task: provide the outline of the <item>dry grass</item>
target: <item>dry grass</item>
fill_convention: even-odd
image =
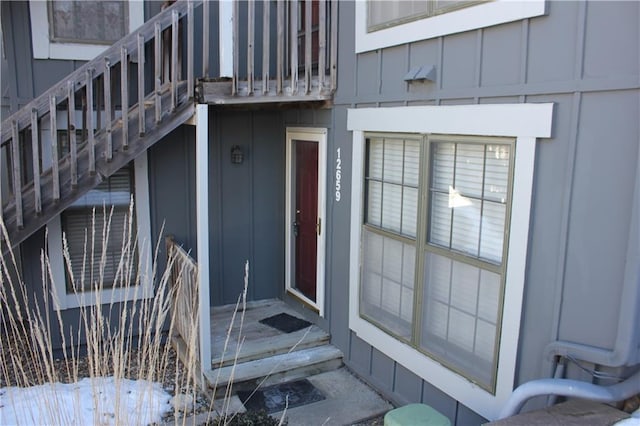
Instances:
[[[104,263],[113,210],[102,209],[104,227],[96,230],[95,211],[93,229],[89,230],[85,238],[83,269],[93,267],[92,256],[101,256],[96,269],[80,278],[74,276],[67,244],[63,236],[65,267],[74,292],[80,296],[81,289],[89,286],[96,295],[97,303],[78,308],[78,322],[75,327],[71,326],[59,304],[62,296],[58,294],[48,253],[44,249],[41,254],[41,272],[45,302],[41,304],[42,295],[30,294],[32,287],[22,280],[19,267],[13,252],[0,258],[0,374],[0,386],[15,386],[24,387],[58,382],[73,383],[84,377],[94,378],[112,376],[117,381],[124,378],[174,384],[174,392],[191,395],[195,399],[197,395],[198,372],[194,368],[197,355],[193,350],[187,350],[187,362],[183,369],[178,368],[166,339],[173,334],[176,320],[172,306],[172,297],[182,284],[180,279],[172,285],[168,271],[176,259],[168,257],[166,271],[160,274],[157,269],[159,246],[150,257],[151,243],[137,240],[132,203],[125,224],[120,257],[113,287],[133,295],[133,302],[120,303],[114,300],[101,300],[101,293],[113,284],[104,280]],[[59,419],[56,406],[46,407],[51,414],[51,424],[67,424],[67,419]],[[141,293],[145,283],[154,287],[153,297],[147,298]],[[152,257],[151,277],[141,273],[148,269],[144,262]],[[62,356],[55,358],[60,351],[53,347],[54,340],[60,340]],[[0,229],[5,242],[9,239],[4,225],[0,220]],[[120,411],[116,406],[114,424],[122,424],[118,416]],[[84,276],[94,277],[92,282],[86,284]],[[101,401],[94,397],[94,404],[99,405]],[[194,341],[187,335],[186,342]]]

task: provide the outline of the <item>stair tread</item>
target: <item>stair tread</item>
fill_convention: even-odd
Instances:
[[[272,375],[286,371],[322,363],[337,359],[342,358],[343,354],[339,349],[331,345],[325,345],[314,347],[277,355],[224,367],[217,369],[205,371],[206,379],[212,384],[217,383],[218,387],[223,386],[231,380],[235,383],[238,383]]]
[[[292,346],[297,346],[298,350],[309,348],[322,345],[328,342],[331,336],[319,327],[314,325],[310,328],[306,328],[297,331],[276,336],[269,336],[255,340],[245,341],[236,360],[235,357],[235,347],[228,349],[226,354],[218,353],[214,353],[212,359],[212,367],[226,366],[234,362],[234,359],[238,363],[251,361],[271,355],[281,354],[288,351]],[[224,342],[214,342],[214,347],[223,347]]]

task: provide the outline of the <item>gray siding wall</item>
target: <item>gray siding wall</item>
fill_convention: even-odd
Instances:
[[[209,185],[211,291],[211,301],[213,305],[235,303],[243,288],[244,262],[249,259],[251,271],[247,299],[254,300],[279,297],[282,293],[284,270],[284,230],[284,131],[282,127],[282,116],[281,112],[259,111],[250,112],[234,111],[211,112],[210,118]],[[238,144],[244,152],[244,163],[232,164],[230,160],[231,147]]]
[[[547,6],[549,15],[354,55],[354,3],[340,2],[339,86],[335,99],[333,145],[343,147],[343,176],[349,176],[351,134],[346,131],[346,109],[353,107],[495,103],[555,102],[553,137],[537,141],[533,198],[523,312],[516,384],[551,375],[551,363],[544,357],[546,345],[559,338],[611,350],[615,341],[623,281],[636,278],[625,275],[625,266],[633,252],[628,250],[639,242],[637,233],[632,233],[631,213],[638,191],[639,119],[640,115],[639,32],[640,5],[636,2],[598,2],[550,1]],[[457,424],[477,424],[481,418],[365,343],[348,331],[348,291],[350,188],[343,184],[342,202],[332,204],[332,232],[328,248],[332,339],[345,353],[349,366],[398,402],[424,401],[447,415]],[[434,64],[438,72],[436,82],[406,84],[402,78],[412,66]]]

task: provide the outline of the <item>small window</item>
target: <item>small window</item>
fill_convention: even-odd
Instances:
[[[134,193],[134,183],[133,162],[120,170],[81,197],[61,214],[62,230],[66,235],[73,276],[73,283],[67,270],[66,289],[68,294],[78,291],[91,291],[97,281],[102,282],[101,287],[105,289],[112,288],[117,280],[127,280],[135,271],[127,270],[127,265],[119,265],[123,248],[126,244],[129,237],[128,229],[131,198]],[[132,231],[136,229],[134,216]]]
[[[415,0],[389,1],[369,0],[367,3],[367,25],[368,31],[373,31],[423,18],[469,6],[482,2],[477,0]]]
[[[56,43],[65,42],[95,44],[111,44],[124,36],[128,33],[128,6],[126,1],[89,1],[57,0],[48,3],[48,8],[50,40]]]

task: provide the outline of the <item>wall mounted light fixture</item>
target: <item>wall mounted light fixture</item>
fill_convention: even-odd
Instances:
[[[242,164],[244,159],[244,154],[241,147],[238,145],[234,145],[231,149],[231,163],[236,164]]]

